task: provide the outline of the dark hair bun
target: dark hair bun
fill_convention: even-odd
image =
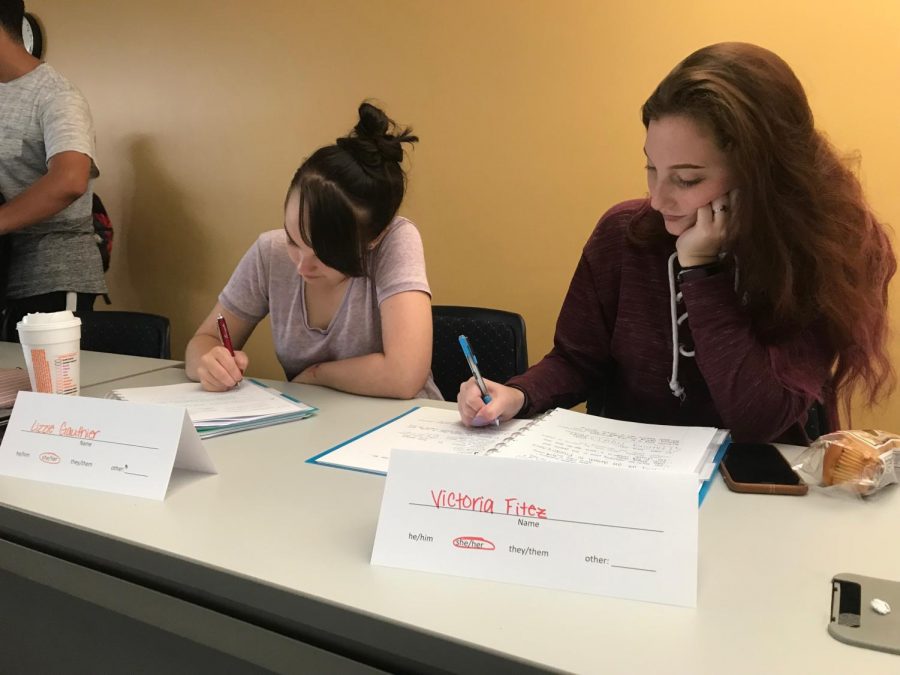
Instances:
[[[362,102],[358,109],[359,121],[353,130],[359,138],[374,138],[381,137],[386,135],[392,123],[385,113],[377,107],[367,102]]]
[[[403,158],[402,143],[418,142],[418,137],[412,135],[410,128],[399,130],[396,124],[379,108],[367,102],[362,102],[358,108],[359,121],[348,136],[337,139],[337,145],[348,152],[363,166],[374,168],[388,162],[400,163]]]

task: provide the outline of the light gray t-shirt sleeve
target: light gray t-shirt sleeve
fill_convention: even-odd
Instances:
[[[41,112],[47,165],[53,156],[63,152],[72,151],[83,153],[91,158],[91,177],[96,178],[99,174],[95,161],[94,128],[90,109],[86,100],[76,88],[70,86],[58,92],[43,106]]]
[[[426,273],[424,250],[420,234],[412,223],[404,219],[399,219],[397,225],[391,228],[380,245],[375,260],[374,276],[377,301],[379,306],[388,298],[396,294],[407,291],[422,291],[431,296]]]
[[[256,324],[270,312],[269,297],[269,266],[272,240],[270,236],[261,235],[242,258],[219,297],[219,302],[228,310],[244,320]]]

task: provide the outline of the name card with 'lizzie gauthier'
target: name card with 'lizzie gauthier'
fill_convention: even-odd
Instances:
[[[175,406],[138,404],[114,400],[28,392],[19,392],[0,449],[0,475],[104,491],[159,500],[164,500],[173,468],[208,473],[217,472],[184,408]]]
[[[371,563],[381,565],[693,607],[697,599],[698,515],[696,474],[634,470],[595,465],[396,449],[392,449]]]

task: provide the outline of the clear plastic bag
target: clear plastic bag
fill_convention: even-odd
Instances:
[[[900,435],[876,430],[837,431],[822,436],[798,457],[795,468],[808,483],[864,496],[870,496],[886,486],[898,482],[897,468],[900,463]]]

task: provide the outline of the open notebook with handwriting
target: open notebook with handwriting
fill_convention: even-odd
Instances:
[[[708,427],[666,426],[619,421],[558,408],[532,420],[511,420],[498,427],[469,428],[463,425],[456,410],[440,408],[418,407],[308,460],[313,463],[382,474],[387,474],[391,451],[396,448],[538,460],[594,464],[637,470],[656,470],[697,474],[701,501],[727,445],[728,431]]]
[[[303,419],[315,414],[318,410],[278,390],[246,377],[239,386],[224,392],[206,392],[199,383],[193,383],[121,389],[112,391],[109,397],[132,402],[164,404],[185,407],[200,437],[205,438]]]

